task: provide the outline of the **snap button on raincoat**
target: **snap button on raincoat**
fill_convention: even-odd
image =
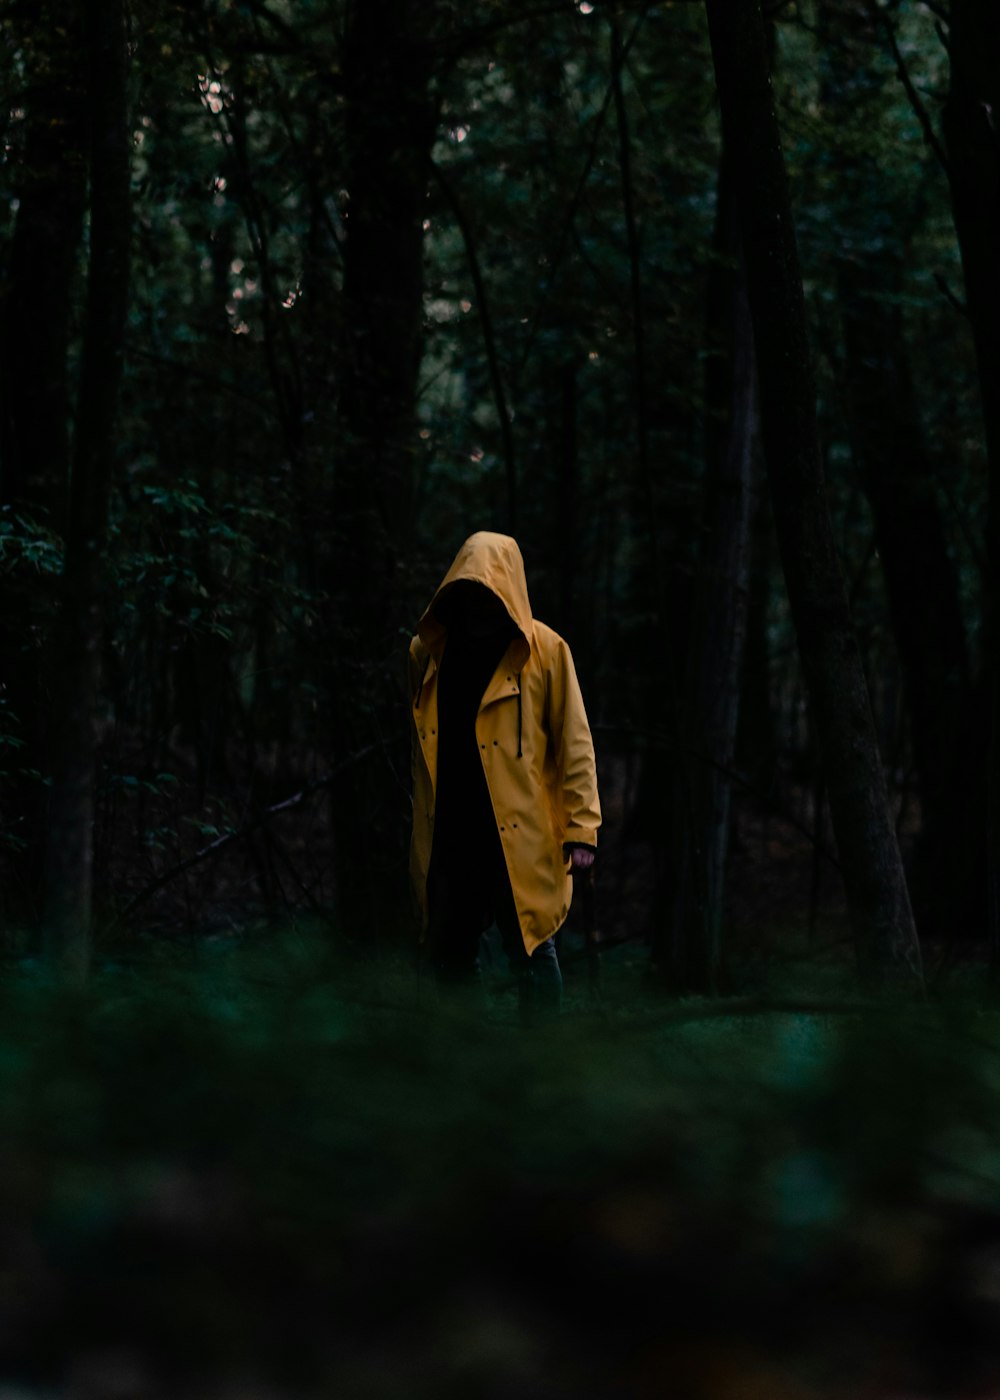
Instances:
[[[558,930],[568,914],[573,885],[564,851],[566,842],[596,846],[601,817],[592,738],[569,646],[557,633],[531,616],[522,556],[512,537],[481,531],[466,540],[421,619],[409,649],[413,768],[413,824],[410,857],[410,876],[424,934],[427,924],[427,879],[433,841],[438,745],[438,671],[447,642],[447,631],[435,610],[448,589],[461,579],[483,584],[500,598],[518,630],[483,693],[476,722],[477,740],[525,947],[529,954]]]

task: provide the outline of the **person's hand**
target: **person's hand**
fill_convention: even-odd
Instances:
[[[595,859],[595,854],[593,850],[582,847],[574,847],[571,852],[571,872],[588,870],[593,866]]]

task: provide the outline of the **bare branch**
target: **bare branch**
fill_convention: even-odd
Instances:
[[[331,785],[349,768],[382,748],[382,743],[370,745],[351,755],[327,774],[307,784],[297,793],[254,814],[238,828],[225,833],[163,873],[131,900],[114,921],[115,925],[123,923],[143,904],[162,888],[184,873],[219,854],[237,841],[245,839],[278,815],[298,807],[309,797]]]
[[[937,134],[925,104],[912,79],[900,49],[892,20],[884,7],[875,0],[868,0],[868,11],[884,30],[892,52],[898,75],[922,130],[925,140],[934,153],[947,176],[951,177],[951,162]]]

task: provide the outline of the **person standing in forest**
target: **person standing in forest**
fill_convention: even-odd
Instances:
[[[480,938],[492,918],[496,921],[510,966],[517,979],[522,1024],[560,1007],[562,980],[553,937],[567,916],[572,895],[572,874],[592,867],[601,817],[593,742],[569,646],[556,632],[532,617],[522,557],[514,538],[480,531],[465,541],[422,617],[409,651],[413,765],[413,826],[409,872],[421,920],[421,938],[439,985],[471,984],[478,980]]]

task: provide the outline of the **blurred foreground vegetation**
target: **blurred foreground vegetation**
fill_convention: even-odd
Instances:
[[[103,965],[84,993],[57,988],[40,967],[23,960],[0,985],[0,1394],[7,1397],[463,1397],[752,1397],[984,1395],[1000,1383],[1000,1020],[969,987],[943,1005],[860,1004],[683,1000],[666,1006],[637,997],[641,969],[627,948],[606,954],[599,994],[588,985],[581,961],[567,955],[567,1010],[557,1025],[520,1030],[512,987],[495,973],[480,1004],[443,1005],[407,962],[358,957],[297,925],[246,940],[208,939],[180,954],[159,940]]]

